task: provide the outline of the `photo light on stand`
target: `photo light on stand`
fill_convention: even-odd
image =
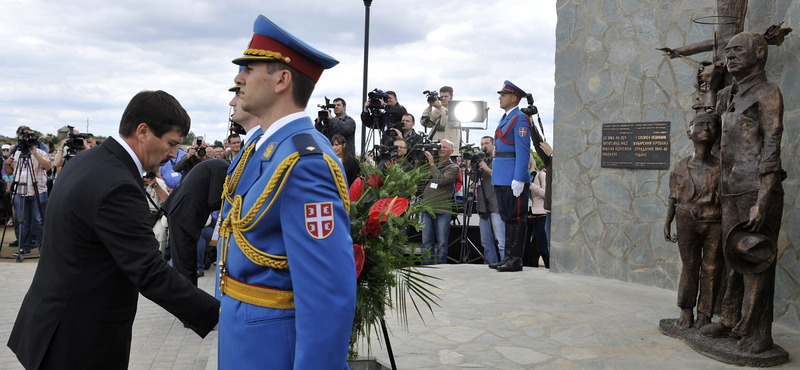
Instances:
[[[487,102],[485,101],[451,100],[448,105],[449,119],[452,122],[460,122],[462,125],[462,129],[466,128],[473,129],[486,129],[488,108]],[[466,123],[483,123],[483,125],[463,125]]]

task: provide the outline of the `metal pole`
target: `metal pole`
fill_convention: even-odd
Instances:
[[[368,81],[368,66],[369,44],[369,31],[370,7],[373,0],[364,0],[365,10],[365,27],[364,50],[364,61],[363,78],[362,99],[359,106],[363,113],[363,104],[367,101]],[[362,160],[365,160],[366,146],[366,126],[362,124],[361,151]]]

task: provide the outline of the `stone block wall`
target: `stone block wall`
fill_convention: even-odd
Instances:
[[[553,271],[615,279],[676,290],[681,266],[677,245],[664,241],[663,230],[667,202],[669,170],[633,170],[600,168],[602,123],[671,121],[671,166],[693,152],[686,133],[687,125],[693,116],[695,62],[669,58],[655,49],[662,47],[677,47],[713,38],[714,26],[694,23],[693,19],[716,15],[716,1],[710,0],[558,0],[557,48],[556,55],[554,125],[554,165],[551,267]],[[800,0],[750,1],[744,30],[762,30],[781,21],[795,29],[782,46],[769,46],[768,78],[779,85],[783,91],[785,108],[782,148],[783,167],[790,175],[783,185],[786,191],[783,224],[780,235],[775,304],[775,322],[800,330],[800,208],[797,201],[800,188],[800,156],[795,153],[800,140],[800,94],[796,93],[800,79]],[[711,52],[692,56],[695,61],[711,60]]]

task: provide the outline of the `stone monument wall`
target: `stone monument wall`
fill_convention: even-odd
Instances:
[[[669,170],[637,170],[601,168],[601,136],[603,123],[670,121],[671,166],[692,153],[692,145],[686,134],[687,125],[693,116],[695,62],[664,57],[657,47],[677,47],[713,38],[714,26],[693,23],[694,19],[716,15],[716,1],[710,0],[557,0],[557,43],[555,80],[553,213],[551,251],[552,271],[595,276],[677,290],[680,266],[677,244],[665,242],[662,231],[666,214]],[[795,148],[800,146],[800,96],[797,92],[800,79],[800,0],[750,1],[745,27],[747,31],[762,30],[781,21],[794,29],[782,46],[769,46],[768,79],[778,84],[783,92],[785,108],[782,160],[789,177],[783,184],[786,193],[783,222],[779,240],[775,303],[775,322],[800,330],[800,208],[797,201],[800,190],[800,156]],[[690,57],[696,61],[711,60],[711,52]]]

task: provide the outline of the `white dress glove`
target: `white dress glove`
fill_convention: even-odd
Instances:
[[[512,180],[511,186],[513,194],[515,197],[519,197],[524,187],[524,183],[516,180]]]

